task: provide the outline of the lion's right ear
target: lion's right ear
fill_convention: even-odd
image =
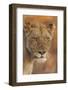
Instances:
[[[30,22],[24,22],[23,28],[25,33],[25,36],[28,36],[30,33]]]

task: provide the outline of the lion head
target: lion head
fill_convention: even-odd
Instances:
[[[54,23],[49,21],[45,22],[45,19],[44,22],[42,22],[35,20],[28,20],[24,19],[24,27],[25,41],[25,46],[29,53],[30,53],[31,57],[32,58],[36,60],[40,60],[45,61],[48,53],[51,46],[51,42],[53,37],[53,33],[55,28],[55,24]],[[28,15],[27,17],[29,17]]]

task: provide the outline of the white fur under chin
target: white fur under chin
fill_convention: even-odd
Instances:
[[[47,61],[47,59],[45,58],[38,58],[36,59],[37,58],[33,59],[38,63],[43,63]]]

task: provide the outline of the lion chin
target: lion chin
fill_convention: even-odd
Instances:
[[[43,63],[47,61],[47,53],[43,55],[41,55],[37,53],[36,53],[34,58],[32,59],[38,63]]]
[[[33,58],[35,59],[32,59],[38,63],[43,63],[47,61],[47,59],[45,58]]]

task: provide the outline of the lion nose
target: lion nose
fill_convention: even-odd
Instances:
[[[47,52],[45,51],[40,51],[38,52],[42,55]]]

